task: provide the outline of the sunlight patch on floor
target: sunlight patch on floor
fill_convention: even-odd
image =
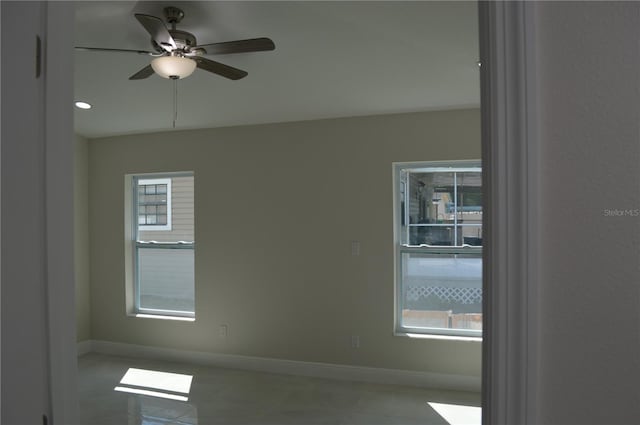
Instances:
[[[460,405],[429,402],[427,403],[443,418],[451,425],[481,425],[481,408],[473,406]]]
[[[182,401],[187,401],[191,386],[193,376],[189,375],[133,368],[129,368],[114,390],[124,392],[164,398]]]

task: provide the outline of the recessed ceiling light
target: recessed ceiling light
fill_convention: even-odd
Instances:
[[[80,101],[76,101],[75,104],[76,107],[80,109],[91,109],[92,107],[92,105],[88,103]]]

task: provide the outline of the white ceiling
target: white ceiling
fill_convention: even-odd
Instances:
[[[168,5],[179,6],[186,16],[178,27],[194,34],[200,44],[268,36],[276,45],[276,51],[207,57],[247,71],[250,75],[234,82],[198,69],[187,79],[178,81],[178,118],[175,129],[187,129],[456,108],[479,105],[479,92],[477,11],[475,2],[379,1],[374,2],[320,1],[275,2],[271,1],[193,2],[122,1],[118,2],[76,2],[76,46],[151,50],[149,36],[132,14],[141,12],[163,18],[162,9]],[[114,135],[171,130],[173,122],[173,82],[154,75],[145,80],[131,81],[127,78],[150,62],[150,57],[137,54],[75,51],[75,99],[93,103],[92,110],[75,112],[76,133],[90,138]]]

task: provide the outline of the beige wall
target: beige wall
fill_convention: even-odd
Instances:
[[[392,161],[476,159],[480,156],[480,110],[451,111],[367,117],[138,135],[91,140],[90,145],[90,197],[92,302],[91,327],[93,339],[211,352],[480,376],[480,343],[405,338],[393,335],[394,308],[392,198]],[[127,317],[125,313],[124,252],[124,174],[191,170],[195,173],[196,259],[196,321],[192,323]],[[361,241],[361,257],[351,257],[352,240]],[[350,335],[360,335],[361,348],[350,348]],[[218,326],[228,324],[228,338],[219,337]]]
[[[541,151],[540,208],[540,286],[536,289],[539,299],[538,395],[536,408],[540,424],[630,424],[639,422],[640,412],[638,377],[640,373],[640,216],[640,128],[637,121],[640,114],[638,30],[640,26],[640,2],[536,2],[538,96],[541,114],[536,129]]]
[[[74,179],[74,249],[76,316],[77,332],[77,341],[91,340],[90,325],[90,273],[88,204],[89,186],[88,179],[89,175],[88,168],[89,155],[88,140],[76,135],[75,142],[74,169],[75,174]]]

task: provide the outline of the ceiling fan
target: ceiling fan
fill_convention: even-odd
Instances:
[[[175,80],[184,78],[192,74],[196,68],[213,73],[232,80],[237,80],[247,76],[248,72],[203,57],[203,55],[230,54],[274,50],[275,46],[272,40],[266,37],[198,45],[195,36],[188,32],[176,29],[176,25],[184,18],[184,12],[179,8],[170,6],[163,9],[166,21],[172,28],[167,28],[162,19],[154,16],[143,14],[134,14],[135,17],[150,35],[153,51],[121,49],[88,47],[76,47],[76,50],[95,51],[122,52],[153,56],[152,62],[128,78],[132,80],[138,80],[147,78],[155,73],[162,77]]]

